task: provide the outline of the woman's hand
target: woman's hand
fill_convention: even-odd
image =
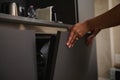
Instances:
[[[100,29],[95,30],[91,31],[91,33],[87,38],[86,44],[89,45],[91,44],[94,38],[100,31]]]
[[[90,29],[87,24],[86,22],[82,23],[78,23],[74,25],[74,26],[69,29],[70,30],[70,34],[69,34],[67,42],[67,46],[70,48],[74,46],[75,42],[80,38],[84,36],[84,35],[90,31],[91,33],[87,38],[86,44],[88,45],[91,44],[95,36],[99,33],[100,29]]]
[[[90,30],[87,25],[88,24],[84,22],[82,23],[78,23],[74,25],[74,26],[70,28],[70,33],[68,37],[67,44],[67,45],[69,48],[73,47],[76,41],[77,40],[83,36],[89,31],[90,31]]]

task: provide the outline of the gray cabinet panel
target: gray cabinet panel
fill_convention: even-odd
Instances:
[[[71,49],[67,48],[66,43],[67,38],[68,34],[67,32],[61,32],[63,33],[59,33],[59,39],[58,44],[55,45],[58,46],[56,61],[55,66],[53,80],[97,80],[97,68],[96,57],[95,48],[94,50],[95,46],[95,45],[86,46],[85,41],[85,37],[82,38],[78,40],[77,44],[72,48]],[[89,71],[91,71],[90,69],[95,70],[91,72]]]
[[[35,34],[33,31],[27,30],[23,31],[12,29],[0,29],[0,80],[37,80],[36,62],[35,47]],[[97,80],[97,70],[96,55],[95,46],[95,42],[90,46],[86,46],[85,41],[85,37],[81,38],[74,47],[70,49],[66,47],[66,42],[68,34],[67,32],[59,32],[57,36],[56,36],[58,41],[55,43],[57,43],[54,51],[56,52],[54,56],[53,55],[54,60],[52,64],[53,65],[52,68],[50,76],[51,76],[49,80]]]
[[[0,29],[0,80],[37,80],[36,71],[35,53],[34,55],[35,52],[35,35],[33,31],[24,31],[9,29]]]

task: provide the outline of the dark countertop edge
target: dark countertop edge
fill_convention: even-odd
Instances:
[[[5,22],[14,23],[27,24],[31,25],[44,26],[50,27],[61,28],[70,28],[68,27],[73,26],[68,24],[58,23],[52,22],[43,20],[31,18],[18,16],[14,16],[7,14],[0,13],[0,22]]]

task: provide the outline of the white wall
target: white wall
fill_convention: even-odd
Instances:
[[[112,36],[111,34],[112,39],[111,43],[113,48],[114,49],[112,53],[113,55],[113,62],[114,62],[113,66],[117,64],[118,66],[118,63],[120,67],[120,36],[119,38],[120,30],[120,26],[115,26],[117,27],[111,28],[111,30]],[[109,7],[111,8],[115,6],[120,3],[120,0],[109,0],[110,3],[111,1],[111,5]]]
[[[78,0],[78,4],[80,4],[78,6],[79,10],[78,8],[79,12],[79,21],[83,21],[90,18],[94,16],[94,0]]]
[[[120,60],[120,59],[116,59],[116,58],[120,58],[120,57],[116,56],[118,57],[115,57],[116,53],[119,53],[120,51],[120,42],[119,44],[120,38],[119,36],[120,32],[120,27],[113,27],[115,28],[106,29],[102,30],[96,37],[97,51],[98,61],[98,65],[99,75],[100,77],[109,78],[110,76],[109,72],[111,67],[114,67],[116,61],[114,60]],[[95,0],[95,16],[96,16],[103,13],[107,11],[111,8],[118,4],[119,2],[120,4],[120,0]]]
[[[110,42],[110,33],[109,29],[105,29],[101,31],[96,37],[96,42],[97,46],[96,44],[97,50],[97,55],[98,63],[98,67],[99,77],[106,77],[104,78],[109,77],[109,70],[111,67],[111,53],[110,49],[111,51]],[[99,15],[107,11],[108,9],[108,0],[95,0],[95,16]]]
[[[114,67],[112,66],[116,63],[114,62],[120,62],[118,61],[114,61],[116,60],[120,60],[120,57],[116,56],[118,57],[115,57],[116,53],[117,55],[120,54],[120,36],[119,38],[120,31],[120,27],[115,27],[110,29],[105,29],[100,32],[96,37],[96,43],[97,55],[98,71],[98,76],[100,77],[109,78],[110,76],[109,72],[111,67]],[[119,2],[120,4],[120,0],[78,0],[79,6],[78,4],[79,8],[79,21],[83,21],[85,20],[101,14],[107,11],[111,8],[118,4]]]

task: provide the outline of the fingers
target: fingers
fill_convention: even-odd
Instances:
[[[67,45],[69,48],[73,47],[76,42],[81,36],[79,33],[80,32],[76,32],[78,31],[72,29],[69,35],[68,42],[67,40]]]
[[[89,30],[88,25],[87,27],[86,23],[82,22],[84,23],[78,23],[74,25],[74,26],[69,28],[70,30],[70,31],[66,45],[70,48],[73,47],[76,42],[76,39],[77,41],[79,37],[80,38],[86,34]]]
[[[93,31],[93,33],[89,36],[88,36],[86,44],[88,45],[92,44],[94,38],[100,31],[101,30],[97,30]]]
[[[88,45],[92,44],[94,37],[95,36],[91,35],[87,38],[87,40],[86,44]]]
[[[67,40],[67,45],[70,49],[73,45],[73,41],[74,42],[75,35],[74,31],[71,31],[69,35],[68,42]]]

